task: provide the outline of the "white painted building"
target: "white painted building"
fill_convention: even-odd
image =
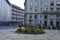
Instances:
[[[10,4],[8,0],[0,0],[0,21],[11,21],[11,8]]]
[[[27,25],[31,24],[32,26],[41,25],[42,27],[46,27],[44,26],[48,27],[52,26],[56,27],[60,26],[60,0],[25,0],[25,24]]]
[[[15,23],[16,26],[17,22],[24,25],[24,10],[17,6],[10,3],[9,0],[0,0],[0,25],[1,25],[5,23],[5,25],[13,25]]]
[[[23,24],[24,26],[24,10],[21,8],[13,4],[11,4],[12,10],[11,9],[12,13],[11,16],[12,14],[11,19],[11,20],[19,23],[19,26],[21,24],[22,25]]]

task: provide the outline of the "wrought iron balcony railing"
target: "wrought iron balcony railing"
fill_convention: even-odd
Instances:
[[[42,13],[60,13],[60,11],[42,11]]]

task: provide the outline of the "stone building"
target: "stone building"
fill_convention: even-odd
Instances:
[[[8,0],[0,0],[0,21],[11,21],[11,8],[10,4]]]
[[[9,0],[0,0],[0,26],[5,25],[3,26],[8,25],[12,25],[23,24],[24,26],[24,10],[17,6],[10,3]]]
[[[47,27],[47,28],[51,26],[58,27],[60,26],[60,0],[25,0],[25,24],[27,25],[31,24],[29,25],[35,26],[39,25],[43,27]]]
[[[7,24],[5,22],[11,21],[11,7],[9,1],[10,0],[0,0],[0,26],[5,25]]]
[[[12,10],[11,18],[12,22],[15,22],[12,24],[16,24],[14,23],[24,25],[24,10],[21,8],[13,4],[11,4],[12,9],[11,12]]]

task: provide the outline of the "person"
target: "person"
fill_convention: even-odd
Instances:
[[[21,28],[21,24],[19,24],[18,27]]]

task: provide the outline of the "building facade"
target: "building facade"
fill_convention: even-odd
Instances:
[[[14,23],[13,24],[15,23],[21,25],[19,24],[24,25],[24,10],[21,8],[15,5],[11,4],[12,9],[11,12],[12,10],[11,19]]]
[[[34,26],[39,25],[43,27],[48,27],[52,26],[56,27],[60,27],[60,0],[25,0],[25,24],[27,25],[31,24],[30,25]]]
[[[0,0],[0,26],[11,25],[23,24],[24,26],[24,10],[17,6],[10,3],[9,0]]]
[[[0,0],[0,21],[11,21],[11,9],[10,4],[8,0]]]
[[[11,7],[9,1],[10,0],[0,0],[0,26],[9,24],[6,22],[11,21]]]

